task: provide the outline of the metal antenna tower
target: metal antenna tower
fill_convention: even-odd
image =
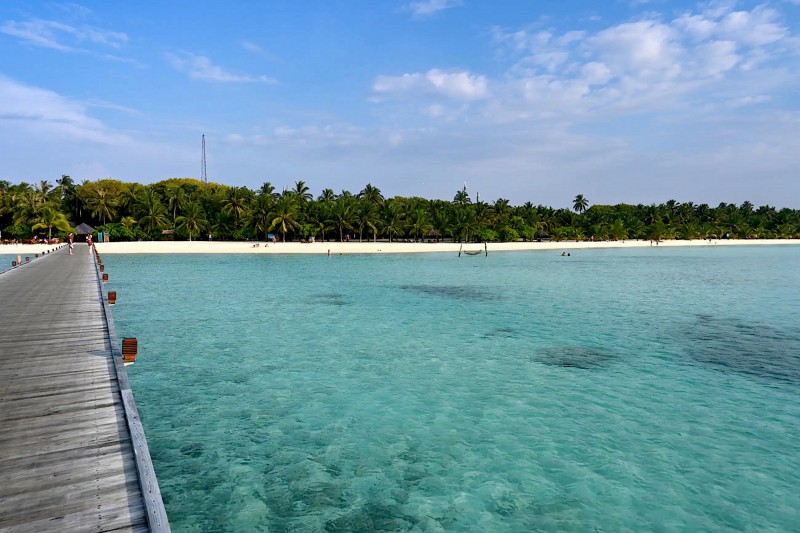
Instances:
[[[202,148],[201,171],[201,175],[200,179],[206,186],[208,181],[207,177],[206,158],[205,140],[205,136],[203,133],[202,138]]]

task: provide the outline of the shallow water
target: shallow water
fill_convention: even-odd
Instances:
[[[739,530],[797,530],[800,526],[800,261],[800,248],[771,246],[694,249],[590,250],[564,258],[549,252],[500,253],[459,259],[452,254],[316,256],[103,256],[119,302],[113,309],[118,333],[139,338],[139,358],[129,371],[174,531],[326,531]]]
[[[17,255],[20,255],[21,262],[24,263],[26,255],[20,254],[0,254],[0,272],[2,272],[13,268],[11,263],[17,261]],[[33,261],[36,259],[34,254],[27,254],[31,261]]]

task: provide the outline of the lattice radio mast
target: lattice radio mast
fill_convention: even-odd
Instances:
[[[205,135],[203,133],[202,138],[202,147],[201,170],[201,180],[206,186],[208,182],[207,176],[206,157],[205,139]]]

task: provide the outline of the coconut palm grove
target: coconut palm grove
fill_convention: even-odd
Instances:
[[[368,183],[359,193],[324,188],[315,198],[304,181],[297,181],[293,188],[279,192],[267,181],[257,190],[184,178],[173,178],[145,185],[108,179],[78,183],[65,174],[54,184],[44,179],[37,184],[0,182],[0,229],[3,242],[50,238],[63,239],[78,224],[87,223],[116,241],[179,239],[245,240],[274,238],[278,240],[439,240],[505,242],[528,240],[720,239],[776,239],[800,237],[800,211],[766,205],[757,207],[745,200],[741,205],[721,203],[716,207],[672,200],[653,205],[593,205],[580,193],[572,201],[572,210],[528,203],[515,207],[502,197],[490,203],[471,198],[466,186],[455,193],[452,200],[405,197],[385,198],[378,187]]]

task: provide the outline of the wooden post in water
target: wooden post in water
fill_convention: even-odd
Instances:
[[[138,351],[138,342],[136,338],[122,338],[122,348],[123,360],[126,365],[135,363],[135,359]]]
[[[108,291],[108,301],[109,305],[114,305],[116,301],[117,294],[116,291]]]
[[[99,263],[99,268],[101,273],[104,272],[104,265],[100,264]]]
[[[108,274],[104,274],[106,273],[102,274],[102,279],[103,283],[107,283],[108,281]]]

